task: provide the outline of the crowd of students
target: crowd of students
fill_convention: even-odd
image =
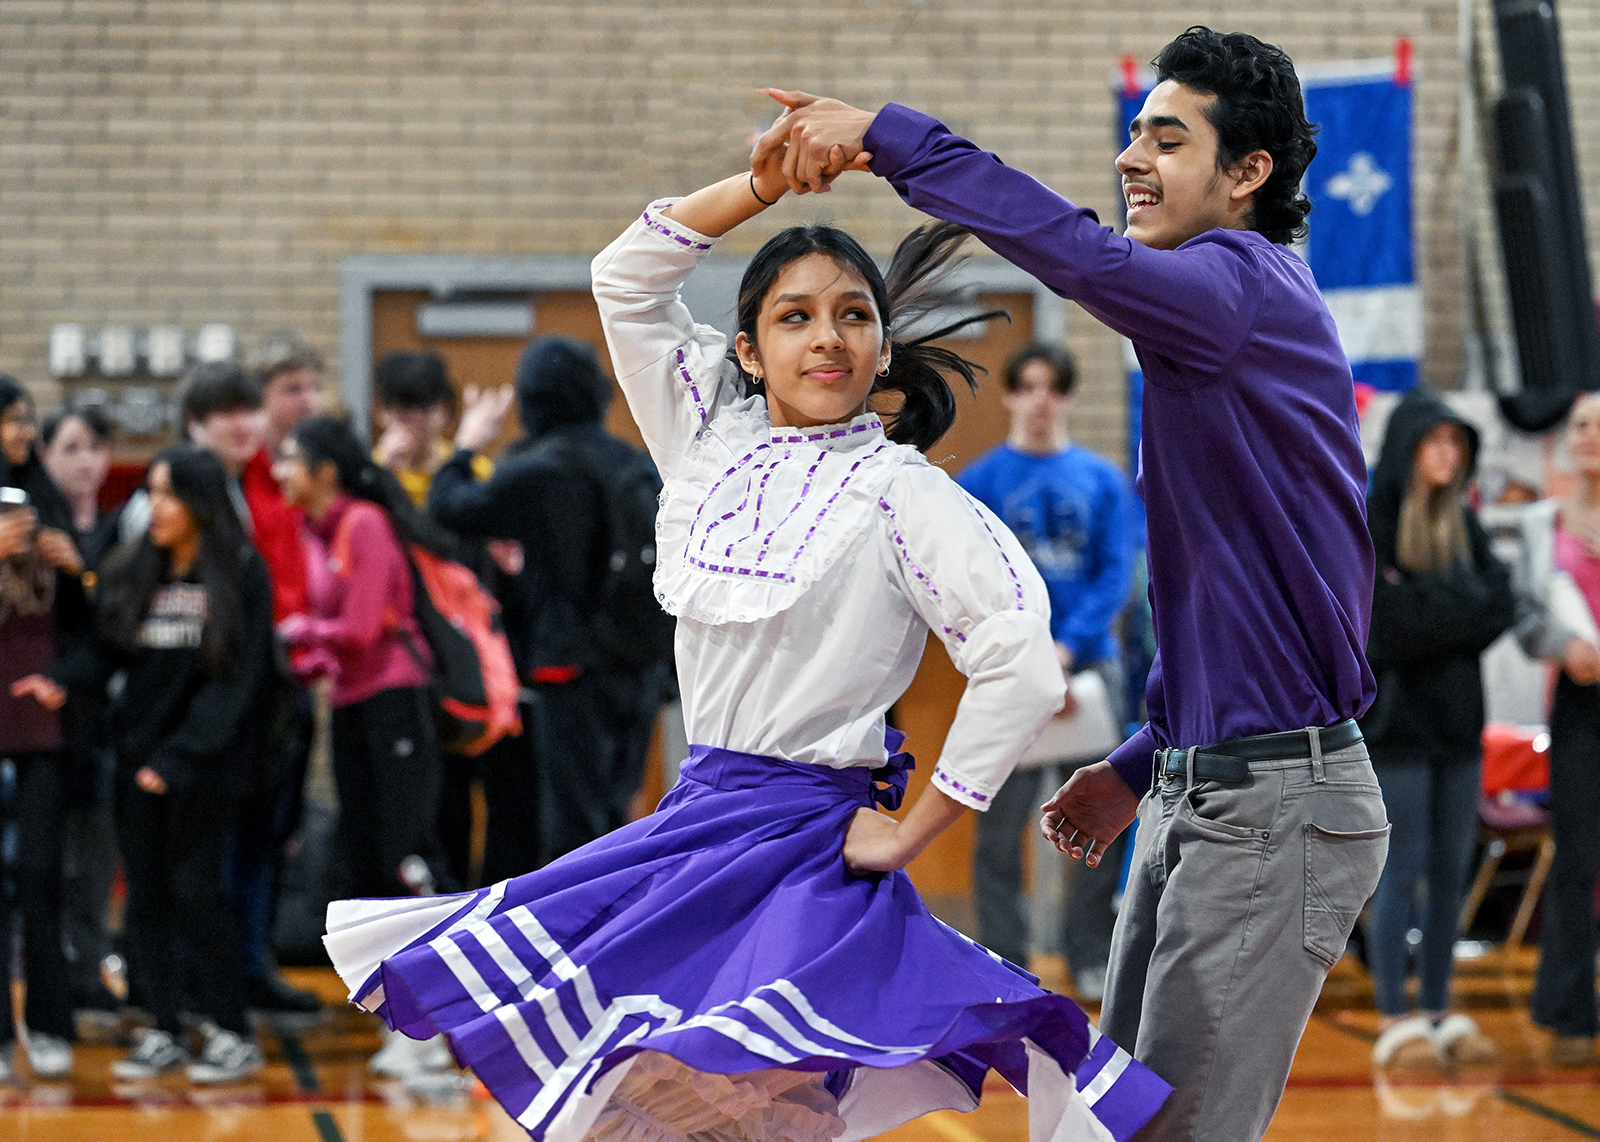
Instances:
[[[544,642],[533,614],[551,579],[528,528],[448,531],[424,510],[434,472],[459,456],[458,494],[492,475],[480,441],[458,452],[443,431],[455,420],[455,391],[435,354],[394,353],[378,366],[379,441],[370,451],[342,419],[323,413],[322,360],[295,336],[267,337],[247,368],[227,361],[197,364],[180,383],[181,441],[154,455],[139,491],[107,513],[99,498],[111,465],[113,426],[98,406],[66,404],[39,421],[32,397],[19,381],[0,380],[0,753],[15,774],[7,815],[16,823],[15,893],[0,893],[0,925],[21,914],[27,1001],[22,1033],[28,1067],[37,1078],[70,1073],[76,1009],[118,1007],[100,972],[116,949],[127,961],[127,1001],[147,1015],[112,1077],[139,1081],[183,1068],[194,1083],[237,1082],[262,1066],[249,1011],[316,1013],[321,1001],[280,977],[273,953],[274,916],[286,843],[299,825],[317,705],[326,701],[339,814],[333,851],[319,877],[324,900],[334,895],[390,896],[447,890],[470,883],[470,781],[484,775],[491,819],[489,865],[503,875],[530,869],[550,855],[566,815],[557,798],[541,797],[533,754],[542,736],[541,695],[603,667],[591,657],[568,678],[541,678],[530,665]],[[522,682],[524,732],[507,736],[479,759],[451,756],[437,737],[432,653],[415,616],[414,550],[467,564],[502,601]],[[450,1065],[442,1046],[402,1040],[375,1056],[375,1069],[398,1074]],[[616,779],[633,785],[606,791],[606,804],[625,804],[637,786],[649,737],[635,735]],[[653,722],[668,672],[662,663],[639,684],[638,719]],[[464,421],[496,436],[510,400],[495,396]],[[118,945],[107,923],[118,860],[127,884]],[[11,1020],[0,1021],[0,1078],[21,1063]],[[560,392],[572,381],[567,371],[532,367],[521,383]],[[581,555],[562,594],[582,598],[592,569]],[[593,433],[606,402],[591,396]],[[0,956],[0,982],[10,981],[12,958]]]

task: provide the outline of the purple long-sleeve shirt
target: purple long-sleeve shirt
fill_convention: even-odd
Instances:
[[[1153,750],[1309,726],[1325,726],[1364,713],[1376,690],[1365,656],[1373,582],[1373,550],[1365,519],[1365,476],[1350,368],[1309,269],[1298,257],[1253,231],[1212,230],[1171,251],[1151,250],[1100,225],[1097,217],[914,110],[890,103],[877,116],[864,140],[874,169],[917,210],[970,227],[984,243],[1133,342],[1145,376],[1139,484],[1147,508],[1151,598],[1158,648],[1146,691],[1150,721],[1111,756],[1111,764],[1136,793],[1150,788]]]

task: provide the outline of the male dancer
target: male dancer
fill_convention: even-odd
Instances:
[[[788,147],[784,168],[795,190],[821,191],[844,169],[868,169],[887,179],[911,206],[970,227],[986,244],[1133,341],[1145,374],[1140,484],[1147,504],[1152,607],[1159,648],[1146,693],[1151,722],[1107,760],[1079,771],[1044,807],[1046,836],[1091,864],[1139,813],[1133,869],[1114,941],[1101,1028],[1177,1088],[1141,1138],[1256,1140],[1267,1130],[1314,1002],[1383,866],[1388,833],[1378,788],[1354,719],[1367,709],[1376,688],[1364,657],[1374,560],[1364,516],[1364,470],[1348,363],[1308,268],[1287,249],[1310,207],[1297,188],[1316,147],[1290,59],[1252,37],[1191,27],[1157,58],[1158,83],[1130,128],[1130,146],[1116,159],[1129,211],[1126,236],[918,112],[892,104],[875,114],[800,93],[772,92],[789,109],[757,147]]]

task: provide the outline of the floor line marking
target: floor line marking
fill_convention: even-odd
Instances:
[[[320,1093],[320,1085],[315,1067],[298,1035],[289,1027],[276,1023],[268,1023],[278,1040],[286,1060],[302,1093],[312,1095]],[[326,1109],[318,1109],[311,1112],[312,1121],[322,1142],[345,1142],[344,1136],[332,1114]]]
[[[285,1059],[289,1066],[301,1091],[308,1094],[320,1093],[320,1085],[313,1062],[300,1039],[291,1028],[273,1024],[272,1029],[280,1043]]]
[[[1507,1090],[1500,1089],[1495,1092],[1503,1100],[1517,1107],[1563,1126],[1584,1137],[1600,1140],[1600,1128],[1526,1097]]]
[[[312,1113],[312,1118],[322,1142],[345,1142],[344,1137],[336,1121],[328,1110],[319,1110]]]

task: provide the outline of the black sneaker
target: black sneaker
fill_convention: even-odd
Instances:
[[[183,1066],[189,1059],[189,1055],[170,1033],[152,1027],[140,1035],[132,1052],[124,1058],[113,1063],[111,1069],[112,1076],[117,1079],[130,1080],[150,1079]]]
[[[274,974],[259,979],[249,981],[247,992],[247,1004],[250,1008],[266,1012],[317,1014],[322,1010],[323,1004],[319,997],[311,991],[294,988],[279,976]]]
[[[228,1030],[214,1028],[208,1033],[199,1060],[187,1066],[186,1072],[191,1082],[204,1085],[231,1083],[244,1080],[261,1069],[265,1060],[260,1047],[253,1041]]]

